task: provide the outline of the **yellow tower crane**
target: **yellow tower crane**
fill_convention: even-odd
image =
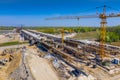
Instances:
[[[61,32],[62,36],[61,37],[62,41],[62,45],[64,45],[64,28],[63,26]]]
[[[61,33],[61,40],[63,46],[64,44],[64,33],[66,32],[63,26],[60,31]],[[71,29],[67,32],[71,32],[70,33],[72,32]]]
[[[103,12],[104,13],[99,15],[101,16],[99,16],[101,20],[101,24],[100,22],[101,26],[100,37],[100,54],[102,59],[105,55],[105,51],[104,53],[105,48],[104,50],[105,45],[104,47],[105,42],[106,32],[106,23],[107,25],[106,17],[107,19],[106,12],[106,5],[104,5]]]
[[[100,31],[100,44],[99,44],[100,46],[99,47],[100,47],[100,53],[99,54],[100,54],[101,58],[103,59],[105,55],[105,37],[106,37],[106,24],[107,24],[107,21],[106,20],[107,18],[112,18],[112,17],[120,17],[120,14],[110,14],[108,15],[106,14],[106,8],[108,7],[106,5],[102,6],[103,7],[103,13],[99,14],[99,15],[86,15],[86,16],[64,16],[62,17],[61,15],[60,17],[47,18],[46,20],[55,20],[55,19],[76,19],[78,20],[83,18],[100,18],[101,19],[101,23],[100,24],[101,24],[101,26],[100,29],[102,30]],[[62,43],[64,40],[62,40]],[[62,33],[62,35],[64,34]],[[63,38],[62,38],[63,39]]]

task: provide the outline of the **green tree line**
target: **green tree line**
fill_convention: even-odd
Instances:
[[[105,41],[109,43],[113,42],[117,42],[120,41],[120,26],[114,26],[110,27],[107,27],[106,32],[106,34]],[[97,38],[99,42],[100,38],[100,30],[101,29],[97,30],[98,36],[98,38]]]

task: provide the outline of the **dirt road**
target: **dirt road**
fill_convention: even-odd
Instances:
[[[52,67],[50,65],[47,60],[39,57],[40,56],[34,55],[33,51],[32,50],[30,54],[30,52],[26,52],[26,54],[29,66],[32,74],[35,79],[36,80],[59,80],[58,76],[57,75],[54,71]]]

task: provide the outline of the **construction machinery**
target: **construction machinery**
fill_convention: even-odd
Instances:
[[[63,26],[59,31],[61,32],[61,40],[63,46],[64,44],[64,33],[66,32]],[[70,28],[70,30],[66,31],[70,33],[72,32]]]
[[[100,30],[101,28],[100,35],[100,44],[99,45],[100,49],[100,53],[99,53],[102,60],[104,58],[105,54],[105,44],[104,46],[105,42],[106,32],[106,27],[107,21],[106,20],[107,18],[120,17],[120,14],[112,14],[114,13],[110,14],[106,14],[106,10],[107,8],[111,8],[113,7],[109,7],[105,5],[103,7],[102,5],[103,10],[101,14],[97,15],[93,15],[79,16],[66,16],[60,17],[62,16],[59,17],[55,17],[45,19],[48,20],[63,19],[77,19],[78,20],[84,18],[100,18],[101,20],[100,24],[101,24]],[[96,9],[101,8],[101,7],[96,7]]]
[[[61,32],[62,36],[61,34],[62,40],[62,45],[64,45],[64,28],[63,26]]]

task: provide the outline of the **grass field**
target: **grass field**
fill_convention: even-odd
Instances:
[[[96,40],[98,35],[97,36],[97,32],[87,32],[85,33],[79,33],[73,38],[76,39],[85,39]],[[112,42],[111,45],[118,46],[120,46],[120,41],[116,42]],[[109,43],[108,42],[108,44],[109,44]]]
[[[22,42],[14,41],[16,42],[12,42],[0,43],[0,47],[7,46],[16,45],[20,44],[24,44],[28,42]]]
[[[95,30],[94,32],[90,32],[80,33],[76,33],[78,34],[74,37],[72,38],[77,39],[93,39],[91,40],[95,39],[93,40],[97,39],[97,32]]]

